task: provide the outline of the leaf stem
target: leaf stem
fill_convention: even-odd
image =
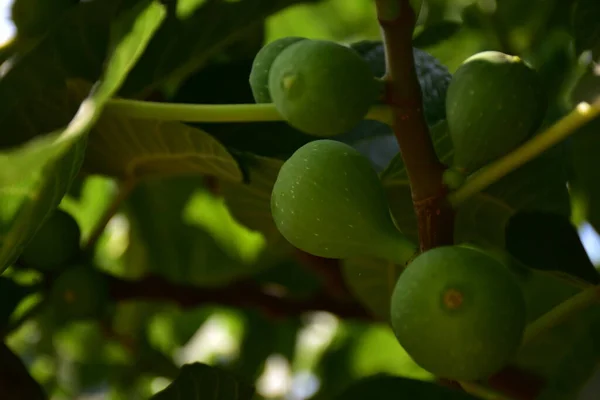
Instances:
[[[120,206],[127,198],[135,186],[137,182],[135,179],[129,179],[124,181],[120,182],[118,189],[117,195],[115,196],[94,227],[87,241],[83,247],[83,252],[90,252],[92,250],[104,231],[109,221],[117,212]]]
[[[284,119],[273,104],[196,104],[153,102],[147,101],[123,99],[112,99],[105,105],[104,112],[116,115],[142,119],[152,119],[166,121],[227,123],[244,122],[257,122],[280,121]],[[383,105],[374,105],[364,119],[375,120],[385,123],[391,124],[392,117],[390,107]]]
[[[555,307],[531,323],[527,328],[523,338],[522,343],[524,345],[529,343],[542,333],[556,326],[572,317],[576,313],[590,306],[594,303],[600,300],[600,286],[593,286],[578,293]]]
[[[596,117],[600,114],[600,101],[591,104],[584,102],[579,104],[566,116],[507,155],[491,163],[474,174],[458,189],[448,195],[448,200],[455,208],[474,195],[480,192],[503,177],[530,161],[576,132],[581,127]]]

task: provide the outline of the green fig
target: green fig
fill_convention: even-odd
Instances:
[[[402,264],[415,254],[416,248],[396,227],[391,217],[385,193],[378,176],[368,159],[347,144],[327,139],[312,141],[298,149],[281,167],[272,191],[271,204],[272,216],[279,231],[287,241],[297,248],[316,256],[339,259],[361,256],[372,256]]]
[[[286,48],[290,45],[307,38],[291,36],[275,40],[264,46],[256,55],[253,62],[249,78],[251,89],[256,103],[271,103],[272,101],[268,86],[269,77],[269,73],[272,65],[277,56]]]
[[[108,285],[104,277],[99,271],[88,265],[76,265],[68,268],[61,273],[53,283],[50,292],[50,302],[58,313],[63,316],[70,319],[82,319],[93,318],[101,315],[109,299]]]
[[[272,65],[269,75],[269,92],[277,109],[291,126],[310,135],[325,137],[337,135],[346,132],[363,120],[372,105],[375,104],[381,90],[381,84],[374,76],[367,62],[355,50],[334,42],[322,40],[303,40],[290,45],[278,55]]]
[[[81,232],[78,223],[71,215],[60,209],[56,209],[44,222],[31,240],[26,246],[20,256],[20,264],[31,268],[48,271],[64,266],[75,259],[79,255]]]
[[[449,84],[446,100],[447,121],[450,135],[454,148],[453,168],[463,173],[470,173],[507,154],[533,135],[540,125],[546,110],[547,100],[540,80],[536,72],[518,57],[495,51],[484,51],[476,54],[467,59],[455,72]]]
[[[391,298],[391,321],[394,332],[400,344],[416,363],[429,372],[443,378],[455,380],[476,380],[486,378],[501,369],[516,353],[520,345],[527,322],[527,315],[525,298],[517,279],[498,259],[478,248],[463,246],[443,246],[423,252],[412,261],[398,279]]]

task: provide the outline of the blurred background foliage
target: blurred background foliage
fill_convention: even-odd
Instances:
[[[433,378],[408,358],[385,325],[342,320],[324,312],[273,320],[258,312],[211,305],[184,309],[168,303],[148,300],[129,300],[116,303],[111,319],[62,324],[48,311],[41,312],[9,332],[5,342],[24,359],[32,374],[55,399],[145,399],[167,386],[183,363],[198,361],[221,366],[256,384],[259,395],[266,399],[329,399],[360,377],[382,372],[425,380]],[[123,208],[110,220],[95,249],[94,263],[106,273],[133,280],[151,272],[173,282],[191,283],[201,287],[221,287],[237,279],[248,277],[277,285],[300,299],[320,290],[322,282],[289,257],[289,248],[267,234],[270,229],[253,224],[252,197],[234,185],[224,184],[222,190],[227,199],[250,199],[233,207],[195,176],[149,180],[137,186]],[[582,76],[588,72],[589,61],[577,54],[571,33],[571,2],[560,0],[426,0],[415,35],[415,45],[435,56],[451,73],[474,52],[494,49],[520,55],[538,69],[554,100],[547,121],[558,119],[580,97],[571,98]],[[350,43],[381,38],[372,0],[324,0],[320,1],[291,1],[255,24],[229,46],[203,62],[160,83],[151,96],[169,100],[202,103],[250,102],[247,77],[254,54],[265,44],[282,37],[295,35]],[[2,4],[7,16],[4,28],[16,23],[16,38],[4,47],[3,57],[40,39],[79,4],[77,0],[14,0],[14,21],[10,21],[10,0]],[[74,215],[81,227],[84,242],[92,232],[119,187],[114,179],[92,174],[79,177],[60,206]],[[279,130],[282,125],[198,124],[227,145],[237,136],[239,157],[272,140],[267,131]],[[592,258],[598,260],[595,234],[575,202],[573,215]],[[39,295],[25,295],[10,319],[14,323],[40,305]],[[25,284],[38,282],[38,273],[11,268],[4,275]],[[290,142],[261,155],[270,157],[286,154],[305,139],[291,136]],[[186,19],[186,6],[202,13],[202,1],[173,1],[181,18]],[[244,128],[254,143],[245,145],[239,135]],[[220,30],[236,29],[213,17]],[[135,81],[124,90],[138,93]],[[235,3],[262,3],[258,0],[243,0]],[[263,171],[265,177],[269,175],[269,159]]]

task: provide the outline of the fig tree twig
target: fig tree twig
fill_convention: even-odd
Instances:
[[[328,311],[342,318],[372,321],[376,319],[357,302],[341,302],[324,291],[308,299],[293,299],[268,292],[255,282],[251,281],[244,281],[217,288],[205,288],[189,285],[171,283],[160,277],[150,276],[137,280],[124,280],[107,275],[112,300],[118,301],[139,300],[143,299],[174,303],[183,308],[190,308],[208,305],[218,305],[252,309],[256,309],[274,317],[298,316],[308,312],[319,311]]]
[[[410,184],[414,206],[418,221],[420,246],[421,250],[453,243],[454,211],[445,201],[446,189],[442,182],[442,175],[445,167],[437,157],[423,110],[422,94],[415,67],[412,42],[413,31],[416,23],[416,16],[408,0],[376,0],[377,12],[382,33],[386,59],[386,72],[383,78],[386,88],[385,103],[391,107],[393,119],[392,125],[406,169]]]

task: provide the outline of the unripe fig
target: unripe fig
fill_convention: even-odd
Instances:
[[[56,209],[44,222],[37,231],[35,235],[27,245],[20,256],[20,262],[24,266],[47,271],[64,266],[71,261],[79,254],[81,233],[77,221],[68,213],[60,209]]]
[[[400,276],[394,289],[391,301],[391,324],[400,344],[416,363],[426,370],[440,377],[455,380],[476,380],[488,377],[502,368],[517,351],[520,345],[526,324],[526,305],[523,293],[516,278],[498,259],[477,248],[462,246],[443,246],[426,251],[415,258]]]
[[[507,154],[533,135],[540,125],[546,109],[547,101],[540,81],[536,72],[527,65],[518,57],[495,51],[485,51],[470,57],[454,73],[449,86],[446,99],[446,108],[449,133],[454,146],[454,155],[453,166],[456,170],[471,173],[492,161]]]
[[[269,72],[274,61],[281,52],[290,45],[299,41],[307,39],[300,37],[291,36],[278,39],[264,46],[255,56],[249,78],[251,89],[256,103],[271,103],[272,101],[268,86],[269,76]]]
[[[64,271],[57,277],[52,286],[50,293],[50,300],[56,311],[65,317],[73,319],[84,319],[97,317],[103,312],[108,300],[108,287],[103,275],[91,266],[85,265],[76,265],[70,267]]]
[[[346,132],[364,119],[369,109],[376,102],[382,85],[373,75],[368,64],[355,50],[334,42],[322,40],[303,40],[290,45],[279,54],[274,61],[269,74],[269,91],[276,108],[291,126],[308,134],[324,137],[337,135]]]
[[[328,139],[323,139],[308,143],[297,150],[284,164],[280,170],[272,192],[271,207],[273,218],[278,229],[288,242],[307,253],[322,257],[340,259],[362,256],[372,256],[404,264],[417,250],[394,225],[382,185],[369,160],[349,145]]]

